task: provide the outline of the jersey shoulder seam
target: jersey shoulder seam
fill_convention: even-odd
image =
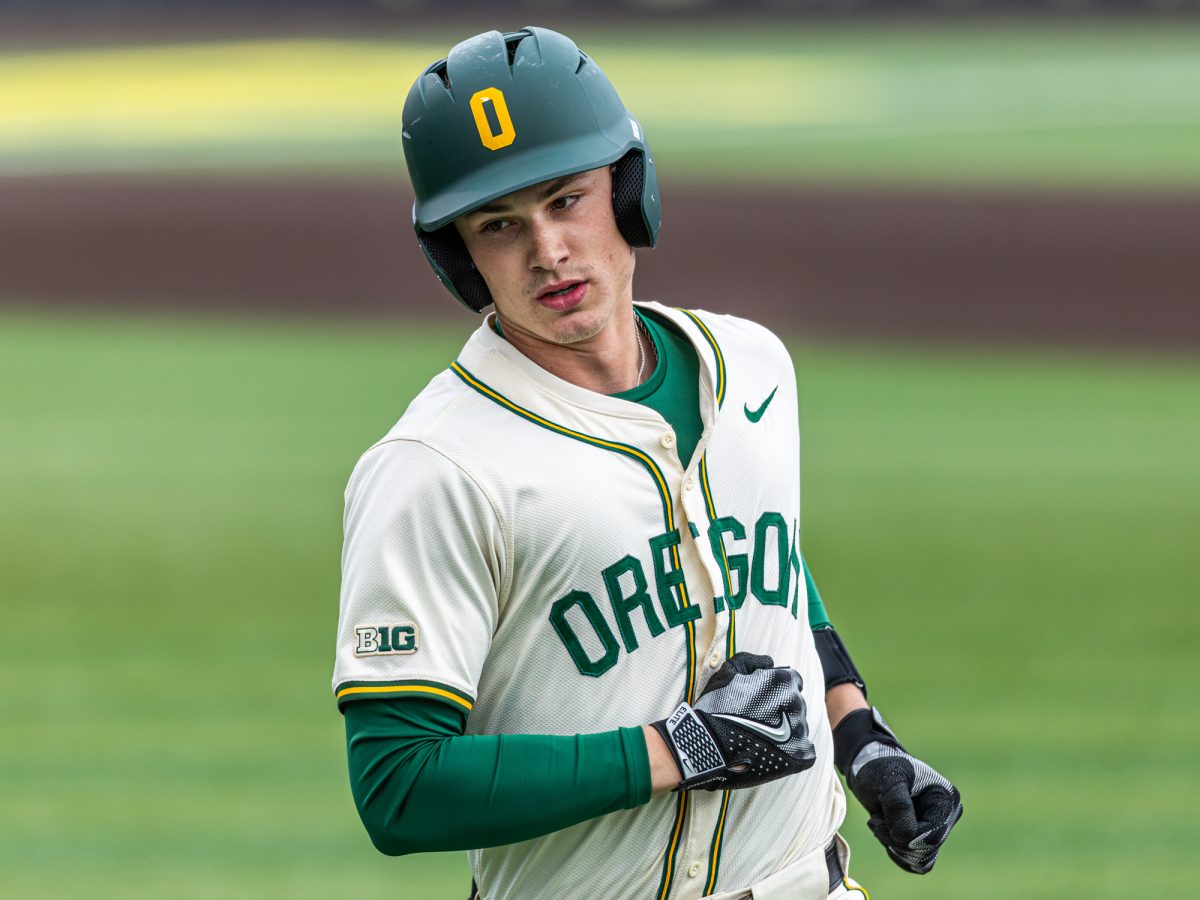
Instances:
[[[453,387],[457,395],[451,401],[444,404],[430,422],[420,429],[405,428],[405,419],[410,414],[407,410],[387,433],[370,445],[361,455],[365,456],[377,447],[387,442],[399,439],[415,439],[423,441],[433,435],[445,418],[458,409],[470,396],[469,392],[461,389],[461,385],[456,380],[449,382]],[[429,391],[433,382],[414,397],[409,406],[409,410]],[[439,373],[439,377],[447,373]]]
[[[427,439],[432,440],[435,433],[440,427],[445,419],[472,398],[472,394],[457,378],[450,382],[454,386],[457,396],[454,400],[446,405],[420,433],[420,437],[423,441]]]

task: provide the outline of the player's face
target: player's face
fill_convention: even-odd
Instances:
[[[631,303],[634,254],[616,227],[612,204],[612,175],[608,166],[540,184],[509,194],[457,219],[455,223],[472,258],[488,286],[506,334],[517,329],[535,340],[562,345],[588,341],[602,333],[612,320],[615,311]]]

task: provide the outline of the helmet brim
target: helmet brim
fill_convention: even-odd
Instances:
[[[422,202],[418,200],[414,205],[414,225],[421,231],[432,232],[448,224],[458,217],[498,198],[533,185],[616,162],[629,150],[642,145],[634,138],[623,144],[615,143],[600,133],[576,138],[530,150],[519,155],[507,156],[486,167],[477,170]]]

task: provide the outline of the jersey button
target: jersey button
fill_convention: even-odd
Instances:
[[[693,862],[688,869],[688,873],[689,877],[693,878],[697,877],[700,871],[701,867],[700,862]]]
[[[686,491],[692,491],[695,487],[695,480],[692,475],[688,475],[684,483],[684,487]]]
[[[676,439],[674,433],[670,432],[666,432],[661,436],[660,441],[662,447],[668,449],[675,447],[676,443]]]
[[[709,663],[710,667],[716,668],[720,665],[722,661],[722,655],[718,652],[714,652],[709,659]]]

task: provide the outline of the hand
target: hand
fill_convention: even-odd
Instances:
[[[933,868],[940,848],[963,811],[959,792],[952,783],[928,765],[906,753],[875,708],[858,710],[846,716],[834,730],[835,763],[846,779],[848,786],[870,815],[868,826],[898,866],[914,874],[925,874]]]
[[[775,667],[771,657],[737,653],[716,672],[693,706],[683,702],[667,719],[653,723],[673,755],[683,776],[675,790],[702,788],[708,790],[747,788],[806,770],[815,763],[815,750],[809,738],[801,676],[791,667]]]

